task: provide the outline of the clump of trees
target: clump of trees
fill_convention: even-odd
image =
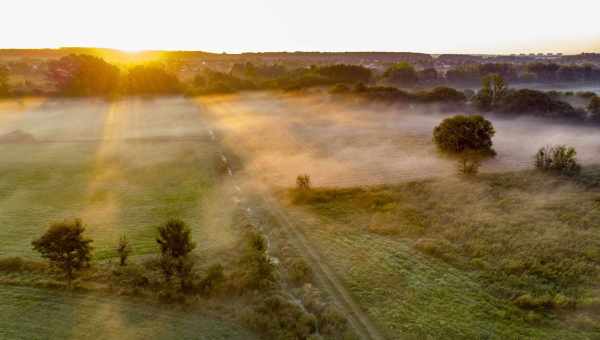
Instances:
[[[164,95],[181,93],[183,90],[183,86],[177,77],[167,72],[161,65],[154,64],[152,65],[137,65],[128,70],[125,80],[127,93],[135,95]]]
[[[557,173],[557,174],[569,176],[575,175],[579,173],[582,167],[578,163],[576,157],[577,154],[575,148],[562,145],[557,145],[555,146],[546,146],[539,149],[535,156],[535,167],[540,170],[547,172]]]
[[[409,87],[414,86],[418,82],[419,78],[418,74],[414,67],[410,64],[405,62],[401,62],[393,65],[386,70],[383,75],[384,80],[390,83],[395,84],[401,86]]]
[[[433,135],[434,142],[438,148],[442,153],[459,160],[459,172],[468,175],[476,174],[481,163],[484,159],[492,157],[496,154],[492,147],[492,138],[496,132],[491,122],[479,115],[465,116],[463,114],[444,119],[439,125],[434,128]]]
[[[89,265],[92,248],[91,246],[92,240],[85,238],[83,234],[85,230],[81,220],[75,219],[76,220],[59,222],[51,224],[47,231],[39,239],[32,241],[32,248],[37,251],[52,264],[61,269],[66,276],[69,287],[71,283],[75,276],[75,272]]]
[[[118,89],[120,81],[120,70],[115,66],[108,63],[102,59],[91,55],[74,54],[49,62],[47,75],[49,79],[55,86],[59,94],[69,96],[109,96],[115,94]]]

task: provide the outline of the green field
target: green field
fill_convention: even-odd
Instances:
[[[0,286],[0,339],[79,339],[83,338],[104,339],[215,339],[255,339],[254,335],[245,331],[234,324],[201,314],[197,311],[188,311],[175,307],[156,306],[143,302],[129,301],[125,298],[118,298],[89,294],[81,294],[24,287]]]
[[[100,142],[74,143],[0,144],[0,153],[3,159],[0,165],[0,217],[2,245],[0,249],[0,256],[33,256],[30,241],[41,235],[50,222],[79,217],[87,226],[87,234],[94,240],[95,258],[102,259],[116,255],[112,251],[121,234],[127,234],[138,255],[157,251],[154,240],[156,226],[170,217],[182,218],[190,224],[194,230],[198,230],[203,212],[202,199],[213,190],[215,178],[215,147],[207,142],[185,141],[166,141],[162,142],[120,142],[107,145]]]
[[[390,338],[494,338],[581,339],[600,337],[598,275],[600,268],[599,230],[600,214],[598,207],[600,192],[574,184],[569,180],[557,179],[535,173],[525,172],[483,176],[473,181],[441,179],[378,187],[346,189],[315,189],[309,193],[292,192],[292,203],[289,210],[297,224],[333,267],[359,303]],[[513,300],[525,294],[541,305],[517,307]]]

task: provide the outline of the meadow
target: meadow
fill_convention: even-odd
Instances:
[[[293,191],[286,196],[296,223],[334,268],[361,305],[390,338],[533,338],[556,339],[593,338],[600,335],[599,303],[597,282],[600,277],[598,227],[600,220],[598,205],[600,191],[569,181],[530,171],[503,174],[484,175],[474,180],[442,178],[363,188],[318,188],[308,192]],[[586,176],[597,176],[597,169]]]
[[[0,256],[34,256],[29,242],[39,236],[51,222],[80,217],[86,226],[88,234],[94,241],[95,259],[106,259],[116,256],[114,249],[119,238],[124,234],[131,240],[136,256],[156,252],[155,227],[172,216],[189,221],[196,231],[201,223],[204,208],[203,201],[212,191],[217,177],[219,160],[216,148],[194,110],[167,102],[160,103],[130,102],[110,104],[102,102],[46,103],[32,110],[27,109],[3,128],[28,134],[36,140],[22,143],[0,143],[1,162],[0,167],[0,222],[3,226],[0,236],[3,240]],[[185,121],[176,124],[182,128],[169,129],[166,123],[169,115]],[[151,111],[156,106],[165,105],[165,112]]]
[[[78,339],[91,337],[101,339],[115,338],[138,339],[202,339],[219,340],[224,339],[257,339],[254,335],[229,322],[219,320],[217,316],[213,316],[189,312],[182,308],[149,305],[147,302],[101,295],[75,293],[26,287],[2,286],[0,290],[0,315],[0,338],[7,339]]]

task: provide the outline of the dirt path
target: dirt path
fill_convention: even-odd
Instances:
[[[337,277],[335,273],[323,259],[319,253],[308,241],[301,231],[296,227],[292,221],[279,206],[279,204],[266,195],[262,195],[267,207],[283,227],[288,236],[291,240],[295,241],[295,245],[312,268],[315,276],[321,287],[335,300],[338,307],[342,309],[355,333],[362,339],[366,339],[381,340],[385,339],[369,318],[367,314],[356,304],[350,294]]]

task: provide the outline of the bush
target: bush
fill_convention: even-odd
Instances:
[[[593,96],[590,101],[587,108],[592,118],[596,119],[600,119],[600,97],[596,96]]]
[[[125,266],[126,264],[127,259],[131,253],[132,250],[128,240],[126,237],[126,235],[122,235],[119,241],[117,248],[117,252],[119,256],[121,266]]]
[[[576,152],[574,148],[563,145],[556,146],[546,146],[539,149],[535,156],[535,167],[540,170],[548,172],[552,172],[569,176],[577,174],[580,172],[581,168],[576,159]]]
[[[246,310],[242,317],[245,324],[250,328],[266,336],[270,339],[294,339],[303,340],[316,331],[316,318],[311,314],[305,312],[301,306],[288,300],[284,296],[278,295],[271,295],[256,303],[253,308]]]
[[[291,263],[289,267],[288,273],[291,281],[297,284],[303,284],[312,281],[312,271],[309,265],[301,258],[295,258]]]
[[[5,272],[11,272],[34,271],[41,271],[47,269],[47,265],[45,263],[26,260],[20,257],[9,257],[5,258],[0,258],[0,271]]]
[[[276,274],[275,267],[267,255],[267,244],[265,239],[262,235],[255,231],[248,231],[244,237],[242,246],[243,254],[238,263],[237,269],[231,277],[233,286],[240,294],[249,289],[269,289],[273,287],[276,281]]]
[[[296,181],[298,191],[299,190],[303,191],[307,191],[311,189],[311,183],[310,176],[306,174],[302,175],[298,175]]]
[[[216,264],[209,267],[203,279],[199,283],[197,287],[200,294],[206,296],[210,296],[215,294],[222,286],[225,281],[224,269],[222,265]]]

